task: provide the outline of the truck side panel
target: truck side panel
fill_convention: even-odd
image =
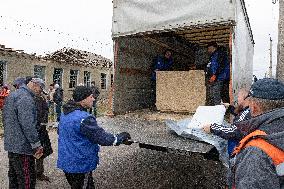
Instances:
[[[120,38],[115,40],[115,45],[117,49],[115,57],[114,90],[113,97],[113,111],[115,114],[120,113],[124,113],[128,111],[145,108],[150,104],[151,98],[151,72],[150,67],[153,61],[153,57],[161,51],[158,46],[152,44],[142,38]]]
[[[249,88],[251,84],[252,80],[253,70],[253,64],[254,44],[253,39],[251,33],[250,26],[246,16],[244,4],[243,0],[236,0],[236,26],[234,27],[234,31],[232,39],[233,40],[232,47],[232,86],[234,99],[236,99],[237,94],[240,88]]]

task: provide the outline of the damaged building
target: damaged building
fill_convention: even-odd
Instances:
[[[64,48],[45,56],[36,56],[33,54],[29,54],[25,53],[21,50],[14,50],[10,48],[5,48],[5,46],[1,44],[0,53],[0,82],[3,84],[8,84],[11,88],[13,80],[18,77],[33,76],[41,78],[45,81],[47,86],[53,83],[57,83],[64,89],[65,99],[66,100],[70,99],[73,89],[78,85],[90,86],[91,81],[95,81],[101,92],[101,98],[108,98],[108,93],[113,82],[113,74],[112,61],[102,56],[92,53],[70,48]]]

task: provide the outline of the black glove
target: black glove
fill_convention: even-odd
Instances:
[[[125,144],[127,144],[129,139],[131,139],[131,137],[129,133],[127,132],[123,132],[121,133],[120,133],[116,135],[117,139],[117,141],[116,145]]]

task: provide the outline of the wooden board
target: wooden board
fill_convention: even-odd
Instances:
[[[156,106],[158,110],[162,111],[185,112],[189,112],[191,113],[195,111],[199,105],[205,105],[206,99],[205,72],[201,70],[194,70],[190,71],[161,71],[157,72],[156,95]]]

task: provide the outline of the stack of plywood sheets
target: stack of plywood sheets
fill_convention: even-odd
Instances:
[[[198,106],[205,105],[206,97],[205,74],[203,70],[194,70],[190,71],[161,71],[157,72],[156,95],[156,106],[158,110],[162,111],[185,112],[191,112],[189,113],[195,112]]]

